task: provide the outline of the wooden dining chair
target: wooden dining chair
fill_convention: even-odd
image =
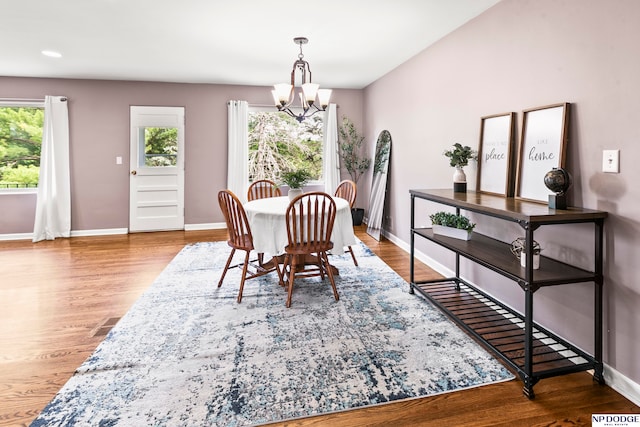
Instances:
[[[273,181],[265,179],[254,181],[249,187],[247,196],[247,200],[249,201],[257,199],[272,197],[277,197],[281,196],[281,191],[279,187]]]
[[[336,215],[336,207],[335,202],[330,195],[323,192],[309,192],[301,195],[292,200],[286,211],[286,220],[288,243],[285,249],[284,267],[280,276],[281,282],[287,290],[286,308],[291,306],[295,277],[307,277],[320,276],[323,281],[325,276],[329,277],[335,300],[339,299],[331,265],[328,260],[327,252],[333,248],[331,236]],[[317,258],[317,264],[309,269],[303,259],[314,254]]]
[[[354,207],[357,195],[357,187],[354,181],[350,180],[344,180],[339,183],[333,196],[342,198],[348,201],[351,209],[355,208]],[[351,255],[355,266],[358,266],[358,264],[353,250],[351,246],[347,246],[347,250]]]
[[[229,238],[227,242],[232,249],[225,266],[217,287],[221,287],[227,271],[231,268],[242,266],[242,273],[237,301],[241,303],[243,291],[245,281],[254,278],[259,277],[271,272],[276,269],[280,278],[280,272],[276,265],[266,269],[262,261],[256,266],[250,260],[250,253],[254,249],[253,238],[248,220],[242,204],[235,194],[229,190],[223,190],[218,193],[218,201],[225,218]],[[230,265],[236,250],[245,251],[244,263],[231,267]]]

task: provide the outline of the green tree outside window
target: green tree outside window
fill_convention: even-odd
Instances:
[[[44,109],[35,107],[0,107],[0,188],[14,188],[37,187],[39,176],[41,148],[44,118]]]
[[[319,116],[310,117],[299,123],[293,118],[284,113],[274,112],[250,112],[249,117],[248,141],[249,147],[249,181],[261,179],[268,179],[279,183],[284,172],[290,170],[304,169],[310,173],[310,180],[322,180],[323,150],[323,119]]]

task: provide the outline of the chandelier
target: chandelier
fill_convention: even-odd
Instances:
[[[294,63],[291,75],[290,83],[275,84],[272,93],[275,104],[279,111],[286,113],[300,122],[316,113],[320,111],[325,111],[328,105],[331,94],[331,89],[319,89],[319,85],[312,83],[311,72],[309,63],[303,59],[302,45],[308,43],[308,39],[304,37],[297,37],[292,40],[300,46],[300,52],[297,59]],[[297,92],[300,101],[302,112],[297,114],[290,108],[294,102],[296,97]],[[301,89],[296,91],[296,70],[300,72],[300,83]],[[316,95],[319,101],[316,104]]]

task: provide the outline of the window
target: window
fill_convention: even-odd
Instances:
[[[153,167],[175,167],[177,163],[178,145],[178,128],[158,127],[139,127],[140,136],[139,134],[140,141],[144,141],[144,154],[139,156],[141,163],[144,159],[144,163],[138,166]]]
[[[269,111],[252,110],[249,111],[248,124],[249,164],[249,182],[260,179],[269,179],[275,182],[279,182],[281,173],[286,170],[303,168],[309,171],[315,183],[323,181],[323,114],[318,114],[307,118],[301,123],[284,113]]]
[[[13,189],[36,188],[38,184],[40,165],[40,158],[44,118],[44,102],[28,102],[0,102],[0,191],[9,191]]]

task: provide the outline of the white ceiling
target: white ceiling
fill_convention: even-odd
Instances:
[[[0,76],[16,76],[263,85],[288,81],[292,65],[300,50],[292,38],[299,36],[309,37],[309,43],[303,46],[304,59],[310,63],[314,81],[324,87],[360,89],[364,87],[501,0],[328,0],[312,2],[281,0],[0,0]],[[54,58],[42,56],[41,50],[58,50],[64,57]]]

